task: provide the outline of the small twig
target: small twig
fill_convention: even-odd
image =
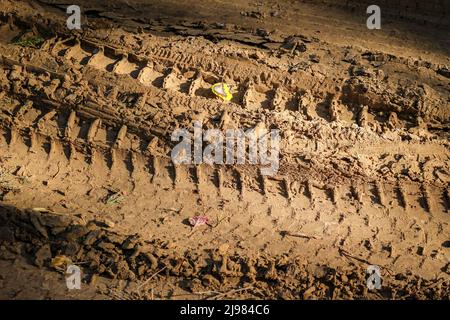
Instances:
[[[161,211],[166,211],[179,213],[181,211],[181,207],[180,209],[172,208],[161,208]]]
[[[370,265],[373,265],[370,262],[362,258],[352,255],[345,250],[341,248],[339,248],[339,253],[343,256],[345,257],[354,259],[360,262]]]
[[[197,295],[201,295],[216,294],[221,294],[221,292],[215,291],[202,291],[200,292],[193,292],[193,294]]]
[[[188,233],[187,237],[190,238],[197,229],[196,226],[192,226],[192,228],[190,232]]]
[[[359,257],[352,255],[345,250],[341,248],[339,248],[339,252],[343,257],[354,259],[362,263],[369,265],[375,265],[369,261]],[[393,270],[385,266],[380,266],[385,270],[391,275],[394,273]]]
[[[312,236],[300,233],[292,233],[288,231],[282,231],[280,232],[283,237],[288,236],[304,238],[309,239],[317,239],[317,237],[316,236]]]
[[[290,54],[292,55],[296,49],[298,44],[297,42],[296,42],[291,50]]]
[[[57,171],[52,177],[52,179],[54,179],[57,177],[60,172],[60,165],[58,162],[57,167]]]
[[[157,275],[167,268],[167,266],[165,266],[151,276],[150,277],[150,278],[144,281],[137,289],[138,290],[139,290],[147,284],[149,284],[147,283]]]
[[[222,219],[219,219],[219,215],[217,213],[216,219],[217,217],[217,221],[215,225],[213,226],[208,224],[212,229],[217,228],[221,222],[225,220],[227,217],[223,217]]]
[[[247,287],[238,289],[235,289],[219,294],[209,298],[214,299],[215,299],[226,296],[226,295],[243,291],[251,289],[253,289],[253,286],[251,286]],[[209,299],[208,297],[207,299]]]

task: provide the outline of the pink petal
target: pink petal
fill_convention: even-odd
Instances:
[[[209,220],[207,216],[196,216],[189,219],[190,224],[193,226],[193,227],[207,224]]]

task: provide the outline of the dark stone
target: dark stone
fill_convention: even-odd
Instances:
[[[86,236],[83,243],[86,245],[92,245],[100,238],[102,234],[100,230],[94,230],[90,232],[86,235]]]
[[[441,68],[436,72],[439,74],[447,78],[450,78],[450,70],[447,68]]]

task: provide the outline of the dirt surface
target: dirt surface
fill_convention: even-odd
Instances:
[[[229,2],[225,1],[108,1],[4,1],[0,3],[0,234],[0,298],[171,299],[237,298],[278,299],[449,299],[450,271],[449,107],[450,75],[448,9],[443,1],[428,1],[426,8],[411,0],[406,8],[382,5],[382,30],[367,30],[364,4],[337,5],[338,1]],[[169,137],[176,128],[192,128],[194,121],[201,121],[204,128],[263,128],[280,130],[280,168],[275,176],[263,176],[256,165],[173,165],[170,155],[174,144]],[[83,269],[83,290],[70,291],[65,287],[64,270],[51,263],[56,256],[65,256]],[[84,14],[82,31],[67,30],[65,8],[73,3],[81,4]],[[381,266],[382,289],[367,290],[365,270],[370,265]],[[233,100],[224,103],[211,92],[212,84],[222,81],[232,86]],[[207,225],[192,228],[189,219],[202,214],[210,219]]]

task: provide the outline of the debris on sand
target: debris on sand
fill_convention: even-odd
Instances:
[[[190,222],[191,226],[195,228],[195,227],[203,225],[207,225],[209,221],[209,218],[206,216],[196,216],[189,219],[189,224]]]
[[[123,195],[119,192],[111,195],[106,199],[106,205],[111,206],[113,206],[121,203],[124,199]]]
[[[15,44],[24,47],[39,48],[40,46],[44,41],[44,40],[42,37],[38,36],[33,36],[29,37],[23,37],[12,42]]]
[[[355,266],[344,270],[317,264],[306,270],[302,259],[291,259],[286,255],[270,257],[263,255],[256,259],[238,252],[231,253],[229,243],[222,243],[213,254],[214,260],[210,259],[209,254],[188,250],[181,254],[174,248],[168,248],[160,238],[146,240],[137,234],[131,236],[110,231],[90,222],[80,224],[74,220],[56,216],[61,222],[45,226],[49,238],[42,236],[31,220],[32,216],[39,221],[46,221],[54,216],[44,212],[18,210],[0,206],[0,222],[10,221],[6,227],[13,235],[14,241],[4,242],[0,249],[0,260],[5,257],[5,252],[9,252],[9,257],[28,256],[31,252],[35,257],[35,264],[42,268],[47,265],[59,272],[64,272],[69,264],[83,265],[83,272],[90,277],[91,284],[97,276],[111,279],[125,280],[138,285],[127,289],[127,294],[134,298],[139,298],[152,296],[146,286],[153,282],[158,274],[163,279],[174,277],[188,277],[193,280],[189,286],[192,293],[203,295],[208,294],[210,299],[229,298],[245,295],[251,297],[261,297],[297,299],[335,299],[344,298],[351,299],[372,298],[371,293],[362,290],[366,265],[371,263],[354,255],[350,256],[344,249],[340,250],[341,255],[363,263],[361,267]],[[378,298],[411,299],[448,299],[448,283],[442,279],[427,280],[416,276],[410,276],[390,270],[383,278],[383,286],[392,290],[380,291]],[[208,217],[203,215],[192,218],[194,224],[207,224]],[[238,287],[231,280],[244,278],[246,283]],[[33,242],[39,249],[30,251],[25,244]],[[215,269],[216,263],[221,263],[221,269]],[[334,289],[330,290],[330,280]],[[87,242],[88,237],[94,240]],[[60,254],[52,256],[56,251]]]
[[[439,74],[445,77],[450,78],[450,69],[449,69],[445,67],[441,68],[436,72]]]
[[[450,200],[449,122],[448,95],[450,64],[442,50],[448,41],[441,29],[441,12],[437,12],[435,25],[412,25],[421,15],[405,16],[394,26],[403,30],[370,36],[361,18],[342,22],[345,10],[336,0],[223,2],[207,1],[197,2],[193,14],[177,15],[193,3],[126,0],[131,6],[99,5],[100,1],[78,1],[87,16],[80,31],[67,31],[67,15],[51,11],[53,0],[40,0],[50,5],[39,8],[24,1],[0,1],[0,247],[0,297],[27,298],[85,298],[88,290],[67,290],[63,280],[68,264],[81,267],[85,287],[98,275],[101,286],[93,298],[145,298],[169,299],[212,298],[301,299],[448,298],[450,292],[448,251],[450,246],[448,215]],[[382,291],[367,290],[367,265],[376,264],[383,270]],[[429,32],[432,40],[418,46]],[[363,17],[366,11],[351,5]]]
[[[242,10],[241,15],[245,17],[249,17],[257,19],[263,19],[265,18],[265,14],[263,12],[257,11],[243,11]]]
[[[211,88],[212,92],[217,96],[226,101],[232,101],[230,100],[234,97],[233,96],[229,87],[226,83],[219,82],[221,83],[219,83],[214,84]]]
[[[72,263],[71,259],[64,255],[58,255],[53,258],[50,263],[53,268],[58,269],[64,268],[66,266],[71,264]]]

